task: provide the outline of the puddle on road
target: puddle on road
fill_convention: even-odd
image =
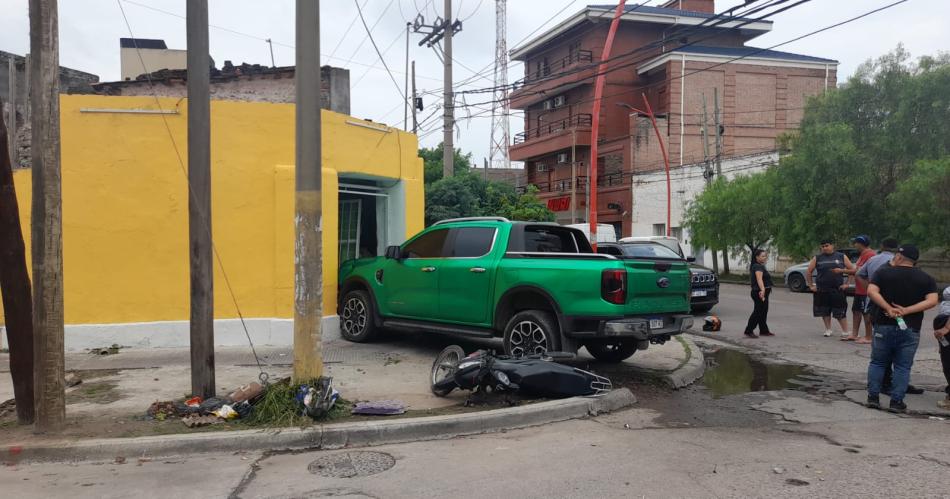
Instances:
[[[789,389],[798,389],[807,384],[811,373],[806,367],[801,365],[764,362],[743,352],[730,349],[722,348],[714,352],[705,353],[707,368],[701,382],[712,394],[716,398],[750,392]]]

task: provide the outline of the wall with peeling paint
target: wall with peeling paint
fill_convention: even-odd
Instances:
[[[130,114],[81,112],[85,109],[159,110],[156,99],[144,97],[76,96],[61,97],[65,314],[66,325],[117,325],[137,323],[187,322],[189,296],[187,247],[188,239],[188,205],[185,169],[187,101],[160,99],[161,109],[178,110],[178,114]],[[215,262],[215,317],[225,322],[237,317],[236,301],[244,317],[259,319],[292,319],[294,223],[294,106],[289,104],[212,101],[212,199],[214,243],[235,294],[232,301],[221,267]],[[361,174],[403,181],[406,237],[423,229],[423,170],[415,136],[377,124],[323,110],[323,166],[324,316],[336,314],[338,174]],[[30,170],[14,172],[23,225],[28,228],[31,197]]]

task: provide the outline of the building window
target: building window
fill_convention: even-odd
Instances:
[[[653,235],[656,236],[666,236],[666,224],[661,223],[659,224],[653,224]]]
[[[676,238],[677,240],[682,242],[682,228],[680,227],[671,227],[671,233],[672,237]]]

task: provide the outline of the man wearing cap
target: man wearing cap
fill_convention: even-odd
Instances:
[[[862,344],[871,344],[871,339],[872,329],[869,316],[867,313],[867,282],[860,279],[856,279],[855,286],[855,292],[852,305],[852,332],[850,336],[841,339],[844,341],[855,341]],[[854,248],[859,252],[859,256],[855,265],[858,273],[875,254],[870,248],[870,240],[868,236],[864,235],[857,235],[852,241]],[[865,326],[865,338],[860,337],[859,333],[862,320]]]
[[[832,336],[831,321],[832,316],[838,320],[842,330],[842,337],[848,337],[846,287],[844,277],[845,271],[854,271],[854,267],[848,258],[842,253],[836,251],[834,245],[830,239],[821,240],[821,252],[810,260],[806,275],[806,281],[813,294],[813,315],[822,319],[825,328],[824,333],[825,338]],[[817,270],[817,279],[813,279],[813,275]]]
[[[868,370],[868,394],[867,407],[880,408],[879,394],[881,394],[885,368],[893,363],[893,377],[890,395],[891,399],[889,410],[893,412],[903,412],[907,409],[903,401],[908,386],[910,373],[919,342],[924,311],[937,305],[938,301],[936,281],[931,276],[915,267],[920,251],[913,245],[907,244],[900,246],[890,265],[878,269],[872,276],[867,294],[877,307],[873,319],[874,329],[871,358]]]

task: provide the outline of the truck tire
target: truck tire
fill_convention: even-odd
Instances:
[[[340,326],[341,336],[346,340],[359,343],[371,341],[379,332],[374,320],[375,313],[373,301],[367,292],[362,290],[352,290],[345,295],[341,305]]]
[[[561,336],[560,329],[556,320],[550,312],[539,310],[526,310],[517,313],[509,320],[505,328],[503,338],[504,350],[507,355],[514,357],[520,357],[543,354],[549,351],[560,351],[561,345]]]
[[[788,286],[791,291],[796,292],[803,292],[807,290],[806,280],[802,274],[797,272],[791,273],[788,278]]]
[[[637,342],[632,340],[628,341],[618,341],[591,341],[585,344],[588,351],[594,358],[602,362],[609,363],[618,363],[634,355],[637,350]]]

